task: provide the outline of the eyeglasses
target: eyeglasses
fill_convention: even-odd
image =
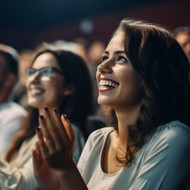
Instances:
[[[63,72],[54,67],[42,67],[44,68],[37,69],[31,68],[27,68],[26,71],[26,75],[27,79],[29,79],[37,72],[39,72],[38,77],[40,77],[40,79],[44,81],[48,81],[52,75],[54,71],[55,72],[56,72],[62,75],[64,75]]]

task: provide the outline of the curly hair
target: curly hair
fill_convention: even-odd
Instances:
[[[173,36],[164,28],[148,22],[125,18],[121,21],[113,36],[114,36],[121,32],[125,34],[125,38],[124,42],[125,52],[132,65],[133,69],[142,77],[144,90],[142,96],[140,113],[135,125],[128,126],[129,136],[127,149],[125,158],[116,158],[127,166],[130,166],[133,162],[133,158],[138,151],[152,135],[157,127],[174,120],[178,120],[190,126],[190,91],[189,74],[190,66],[187,57],[178,43]],[[109,124],[117,130],[118,126],[117,123],[117,119],[114,109],[108,110],[109,116]]]

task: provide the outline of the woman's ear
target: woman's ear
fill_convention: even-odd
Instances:
[[[74,90],[74,85],[73,84],[69,84],[65,86],[63,91],[63,95],[66,96],[70,95],[74,92],[75,88]]]

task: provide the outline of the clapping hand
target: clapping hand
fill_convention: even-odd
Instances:
[[[62,170],[68,167],[73,164],[73,159],[72,157],[74,145],[74,137],[75,139],[73,128],[72,130],[71,123],[65,118],[64,114],[60,117],[59,113],[55,110],[49,110],[49,109],[45,107],[44,110],[43,115],[40,116],[39,121],[40,127],[38,130],[37,134],[39,141],[42,154],[44,159],[48,166],[57,171]]]
[[[60,185],[65,189],[71,190],[75,189],[82,190],[86,190],[87,188],[85,183],[77,168],[76,164],[74,162],[72,157],[73,153],[75,135],[70,122],[66,119],[64,115],[60,117],[59,113],[55,110],[51,110],[47,108],[44,108],[43,115],[40,116],[39,121],[40,126],[37,130],[37,134],[40,146],[41,154],[47,166],[51,168],[53,173],[59,181]],[[46,178],[47,183],[50,181]],[[34,155],[35,158],[35,152]],[[72,182],[75,181],[75,183]],[[51,188],[54,189],[56,188]]]
[[[34,175],[40,187],[40,189],[45,190],[60,189],[60,184],[57,177],[54,172],[50,167],[48,167],[43,158],[42,155],[40,148],[39,142],[36,142],[36,146],[32,153],[33,153],[33,163]]]

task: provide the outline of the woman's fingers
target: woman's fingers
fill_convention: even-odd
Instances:
[[[59,135],[58,136],[62,139],[58,142],[56,139],[57,144],[56,144],[59,148],[63,146],[63,144],[67,146],[73,144],[73,140],[70,137],[67,131],[67,128],[70,127],[72,131],[72,128],[70,122],[67,120],[61,119],[59,114],[55,109],[53,112],[53,118],[55,123],[57,127],[57,131],[55,132],[59,132]],[[57,140],[57,134],[54,134]]]
[[[44,137],[43,137],[41,129],[38,127],[37,130],[37,136],[39,141],[41,153],[42,153],[44,158],[46,158],[49,152],[47,145],[46,145]]]
[[[45,142],[47,145],[50,151],[56,148],[55,147],[54,141],[49,130],[50,128],[51,130],[50,125],[53,125],[51,121],[51,119],[47,119],[49,116],[50,118],[49,113],[47,116],[47,113],[45,118],[45,113],[44,116],[40,115],[39,119],[39,123],[43,133]]]
[[[40,169],[41,163],[40,165],[41,162],[39,158],[38,152],[35,148],[32,152],[33,167],[34,175],[36,176]]]
[[[44,111],[44,117],[40,117],[40,123],[42,126],[43,133],[47,142],[46,142],[50,150],[55,149],[56,146],[58,149],[62,149],[63,145],[68,146],[72,146],[72,145],[74,141],[74,133],[71,126],[70,122],[66,119],[65,118],[61,119],[59,113],[55,110],[50,110],[47,108],[45,108]]]
[[[66,130],[63,134],[60,129],[61,129],[65,130],[60,118],[60,117],[59,113],[55,110],[50,110],[48,113],[46,110],[46,114],[47,123],[49,123],[48,128],[49,126],[49,130],[51,134],[51,135],[53,138],[56,148],[60,149],[58,150],[62,149],[63,145],[67,144],[65,143],[70,139],[67,136]]]
[[[40,127],[37,132],[38,140],[39,138],[39,143],[36,144],[36,148],[39,156],[40,154],[40,150],[44,159],[48,165],[50,167],[54,169],[63,168],[69,164],[72,160],[72,156],[74,144],[74,132],[69,121],[62,116],[62,119],[59,114],[56,110],[53,111],[46,108],[43,115],[44,116],[40,116],[39,121]],[[39,147],[40,144],[40,148]]]
[[[36,144],[36,150],[38,157],[38,159],[41,163],[43,160],[43,158],[42,153],[40,147],[39,141],[37,141]]]
[[[73,142],[74,144],[75,135],[70,122],[66,119],[64,115],[62,115],[61,118],[61,120],[63,124],[65,130],[68,136],[72,143]]]

